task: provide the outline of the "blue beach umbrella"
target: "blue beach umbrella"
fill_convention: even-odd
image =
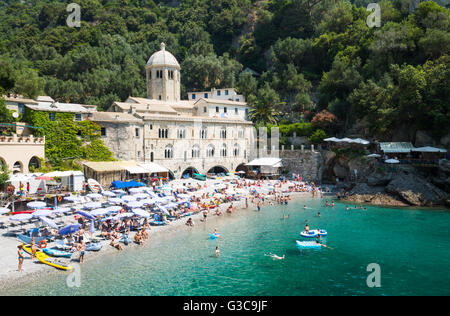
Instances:
[[[66,226],[59,230],[58,233],[60,235],[68,235],[76,232],[80,229],[81,225],[79,224],[73,224]]]
[[[39,217],[40,220],[50,227],[56,229],[58,229],[58,225],[55,222],[48,218],[44,216]]]
[[[84,212],[82,211],[78,211],[77,213],[87,218],[92,220],[96,218],[95,217],[89,213]]]

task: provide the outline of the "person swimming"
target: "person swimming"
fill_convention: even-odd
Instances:
[[[216,257],[219,257],[220,255],[220,250],[218,246],[216,246],[215,253]]]
[[[277,260],[283,260],[285,259],[285,255],[284,255],[281,257],[275,254],[269,253],[270,254],[265,254],[265,256],[270,256],[272,259]]]
[[[319,217],[321,217],[321,215],[319,211],[317,215]]]

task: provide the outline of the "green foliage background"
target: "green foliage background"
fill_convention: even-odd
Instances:
[[[358,132],[363,136],[389,140],[402,125],[413,131],[427,130],[437,139],[450,132],[450,75],[449,64],[450,42],[450,13],[442,1],[422,3],[410,14],[410,0],[383,0],[379,2],[382,12],[381,27],[370,28],[365,24],[369,13],[364,6],[373,1],[359,0],[182,0],[76,0],[81,7],[81,28],[71,28],[66,25],[66,7],[72,0],[6,0],[0,3],[0,79],[6,91],[20,93],[30,97],[43,93],[52,96],[56,101],[98,105],[103,111],[114,101],[124,101],[129,95],[145,97],[146,93],[144,65],[164,40],[168,49],[176,56],[182,66],[182,92],[186,98],[186,91],[234,86],[245,95],[252,106],[251,117],[258,124],[286,122],[290,124],[305,121],[305,111],[317,112],[326,109],[339,119],[338,132],[346,133],[360,121],[366,122]],[[247,67],[261,74],[257,80],[244,71]],[[67,151],[74,155],[77,150],[68,145]]]

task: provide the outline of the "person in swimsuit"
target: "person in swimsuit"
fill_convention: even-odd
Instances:
[[[30,246],[31,251],[31,255],[32,261],[36,256],[36,250],[35,243],[35,239],[33,236],[31,239]]]
[[[86,245],[83,243],[85,242],[83,242],[80,247],[80,251],[79,262],[82,263],[84,262],[84,260]]]
[[[215,253],[216,257],[219,257],[220,255],[220,251],[218,246],[216,246]]]
[[[18,247],[18,262],[19,260],[18,267],[18,271],[21,272],[23,271],[22,268],[23,263],[24,259],[23,251],[23,247],[24,246],[20,245]]]
[[[309,227],[307,223],[305,226],[305,232],[309,233],[307,232],[309,232]]]
[[[281,257],[277,255],[270,253],[267,255],[265,256],[270,256],[272,259],[277,260],[283,260],[285,259],[285,255],[284,255]]]

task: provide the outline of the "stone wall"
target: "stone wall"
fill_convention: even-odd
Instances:
[[[284,150],[278,151],[279,156],[282,160],[283,168],[282,170],[286,172],[287,170],[287,176],[291,177],[292,173],[299,174],[305,180],[313,181],[316,183],[321,183],[324,166],[324,160],[320,151],[314,150],[308,150]]]

